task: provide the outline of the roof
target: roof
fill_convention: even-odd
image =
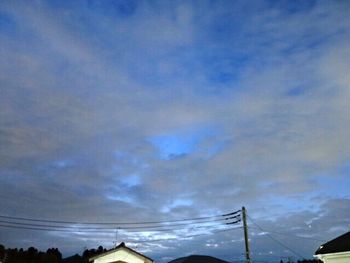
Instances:
[[[124,242],[123,242],[116,246],[116,247],[101,254],[94,256],[88,259],[90,260],[88,261],[92,261],[100,257],[105,256],[114,252],[120,249],[125,249],[133,253],[148,259],[152,261],[153,263],[153,259],[150,258],[130,248],[126,246]]]
[[[191,256],[179,258],[171,261],[168,263],[228,263],[228,262],[214,257],[202,255],[191,255]]]
[[[76,254],[75,255],[62,259],[62,261],[60,262],[65,263],[84,263],[84,261],[83,257],[79,256],[81,255]]]
[[[322,254],[337,253],[350,251],[350,231],[346,233],[324,244],[319,247],[315,253],[315,255]]]

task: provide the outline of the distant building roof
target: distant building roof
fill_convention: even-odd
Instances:
[[[85,262],[83,258],[84,257],[79,256],[81,255],[76,254],[75,255],[62,259],[62,261],[60,262],[65,263],[83,263]]]
[[[153,259],[150,258],[130,248],[126,246],[124,242],[123,242],[114,248],[103,253],[90,258],[89,257],[89,261],[92,261],[103,256],[105,256],[116,251],[120,249],[125,249],[129,251],[130,252],[143,257],[148,259],[149,260],[153,262]]]
[[[315,253],[315,255],[324,254],[335,253],[346,252],[350,251],[350,231],[346,233],[324,244],[319,247]]]
[[[179,258],[171,261],[168,263],[228,263],[228,262],[214,257],[201,255],[191,255],[191,256]]]

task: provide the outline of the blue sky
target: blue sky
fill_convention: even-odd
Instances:
[[[350,120],[350,81],[348,71],[350,67],[350,5],[345,1],[72,1],[40,1],[29,4],[25,1],[1,1],[0,6],[0,192],[1,202],[0,215],[69,221],[139,221],[170,220],[227,213],[246,205],[250,217],[264,229],[289,234],[273,236],[308,259],[322,242],[349,230],[350,197],[348,191],[349,180],[350,143],[348,136]],[[178,242],[184,233],[174,231],[156,234],[121,232],[119,238],[161,262],[190,254],[208,254],[230,260],[242,259],[243,244],[241,232],[202,233],[186,229],[191,234],[206,234]],[[44,250],[57,245],[65,256],[81,252],[84,247],[112,246],[116,233],[102,235],[57,233],[41,231],[22,231],[0,227],[0,242],[8,247],[24,247],[35,246]],[[252,259],[279,262],[281,256],[297,256],[270,239],[251,223]]]

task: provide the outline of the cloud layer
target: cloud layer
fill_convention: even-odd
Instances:
[[[2,201],[0,214],[35,218],[86,221],[130,221],[165,220],[223,213],[246,206],[250,215],[264,229],[311,238],[299,243],[289,237],[276,234],[275,238],[284,242],[305,257],[310,257],[322,240],[326,240],[348,230],[349,195],[347,190],[350,153],[348,134],[350,127],[350,81],[348,73],[350,50],[349,4],[342,2],[285,1],[280,4],[268,1],[248,2],[212,1],[190,2],[149,2],[145,1],[75,2],[38,1],[30,5],[21,1],[8,1],[0,4],[0,86],[0,194]],[[190,253],[210,254],[229,259],[239,259],[243,252],[242,234],[236,230],[175,243],[171,240],[154,243],[141,243],[137,246],[162,262],[172,257],[183,256]],[[57,246],[66,254],[80,252],[85,246],[110,245],[115,238],[113,233],[104,237],[61,234],[0,228],[0,242],[8,246]],[[283,255],[294,255],[282,247],[252,225],[252,250],[254,259],[277,259]],[[124,239],[132,239],[130,232]]]

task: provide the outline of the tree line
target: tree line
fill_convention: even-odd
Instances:
[[[59,248],[49,248],[46,252],[38,251],[38,249],[31,247],[25,250],[22,248],[18,249],[18,248],[6,248],[0,244],[0,262],[5,263],[60,263],[62,260],[62,255],[58,249]]]
[[[0,244],[0,263],[67,263],[87,263],[89,258],[98,255],[107,251],[108,250],[100,246],[96,249],[86,249],[81,256],[77,254],[71,257],[64,259],[63,260],[62,255],[58,248],[50,248],[45,251],[47,252],[40,251],[34,247],[30,247],[26,250],[22,248],[18,249],[19,248],[7,248]]]

